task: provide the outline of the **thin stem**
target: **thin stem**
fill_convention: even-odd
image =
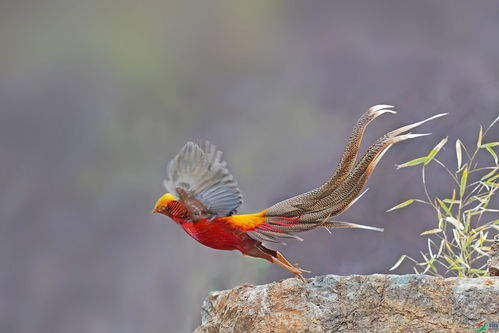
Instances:
[[[468,174],[479,171],[488,170],[493,170],[491,169],[499,170],[499,167],[497,166],[495,167],[486,167],[476,168],[468,171]]]
[[[435,161],[446,170],[453,179],[458,186],[459,186],[459,182],[457,178],[443,163],[436,158],[434,158],[434,162]]]
[[[498,120],[499,122],[499,116],[494,119],[494,120],[487,128],[484,132],[483,135],[484,138],[485,136],[489,130],[489,129],[493,127]]]
[[[422,170],[422,175],[423,185],[426,196],[428,200],[435,209],[437,209],[436,205],[435,205],[431,199],[426,185],[425,174],[425,168],[423,165]]]

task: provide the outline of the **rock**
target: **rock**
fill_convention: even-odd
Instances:
[[[211,293],[202,305],[202,324],[195,331],[196,333],[253,332],[447,332],[472,332],[480,328],[477,324],[483,321],[492,329],[499,321],[499,278],[494,277],[480,278],[441,278],[422,275],[382,275],[377,274],[365,276],[341,276],[329,275],[308,279],[306,284],[294,278],[259,286],[244,285],[228,290]]]
[[[496,235],[494,239],[494,243],[491,250],[490,254],[490,258],[488,261],[488,270],[491,276],[499,276],[499,235]]]

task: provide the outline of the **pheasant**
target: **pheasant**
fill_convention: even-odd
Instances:
[[[399,128],[386,134],[374,142],[357,161],[357,156],[364,133],[369,123],[384,113],[397,113],[388,105],[377,105],[372,107],[360,117],[352,132],[340,161],[336,169],[326,182],[317,188],[277,203],[257,213],[237,215],[236,211],[242,202],[242,196],[234,178],[227,169],[227,164],[222,158],[222,152],[209,142],[188,142],[168,164],[167,175],[164,184],[168,192],[160,197],[152,212],[168,216],[197,241],[211,248],[223,250],[238,250],[244,255],[260,258],[279,265],[288,270],[301,280],[305,281],[302,274],[311,272],[290,263],[280,252],[270,248],[264,243],[279,242],[286,238],[302,240],[296,233],[319,228],[358,228],[379,231],[384,229],[332,219],[348,209],[361,195],[362,188],[386,151],[395,143],[429,134],[414,134],[406,132],[422,124],[446,114],[438,114],[422,121]]]

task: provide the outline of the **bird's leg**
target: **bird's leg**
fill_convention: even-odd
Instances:
[[[275,263],[286,269],[292,273],[299,279],[303,282],[305,283],[306,282],[302,275],[300,274],[303,272],[308,272],[303,270],[298,267],[292,266],[293,265],[288,265],[282,262],[278,259],[273,257],[271,257],[271,262]]]
[[[305,270],[298,267],[298,264],[292,265],[279,251],[275,251],[276,253],[277,259],[281,261],[287,265],[293,267],[297,269],[302,273],[311,273],[311,271]]]
[[[272,263],[275,263],[289,271],[295,275],[299,279],[304,282],[306,282],[301,273],[309,273],[309,271],[304,270],[291,264],[277,251],[265,247],[260,243],[248,249],[240,250],[245,255],[264,259]]]
[[[304,282],[306,282],[301,274],[304,273],[311,273],[311,272],[300,268],[296,265],[292,265],[280,252],[272,249],[266,248],[263,244],[259,244],[255,246],[259,250],[264,254],[270,256],[270,260],[268,258],[264,258],[266,259],[274,263],[276,263],[282,267],[288,270],[292,273],[298,278]]]
[[[278,259],[280,260],[289,266],[293,266],[279,251],[275,251],[276,253],[277,260]]]

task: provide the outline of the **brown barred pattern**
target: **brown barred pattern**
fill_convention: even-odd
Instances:
[[[253,238],[260,241],[275,241],[279,238],[288,237],[294,233],[305,231],[319,227],[332,228],[361,228],[381,231],[383,229],[351,223],[336,221],[330,219],[348,209],[356,201],[364,185],[383,155],[392,144],[428,134],[419,134],[405,133],[426,122],[444,115],[439,114],[419,122],[408,125],[392,131],[380,138],[368,148],[367,152],[357,161],[357,157],[365,129],[370,122],[380,115],[387,112],[394,113],[389,105],[379,105],[371,108],[361,117],[356,125],[348,142],[341,160],[335,172],[324,184],[313,190],[280,202],[265,210],[266,223],[247,233]]]
[[[172,201],[168,203],[167,208],[168,211],[170,216],[174,218],[186,219],[189,217],[186,208],[178,201]]]

